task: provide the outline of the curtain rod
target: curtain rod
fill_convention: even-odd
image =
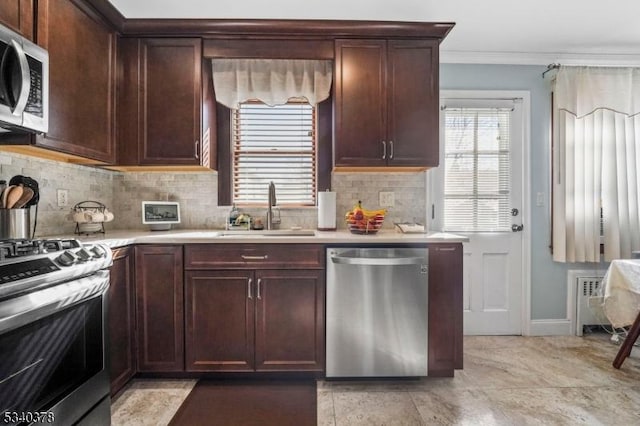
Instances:
[[[542,78],[544,78],[547,73],[555,69],[556,69],[560,68],[561,64],[557,63],[553,63],[548,65],[546,70],[542,73]]]

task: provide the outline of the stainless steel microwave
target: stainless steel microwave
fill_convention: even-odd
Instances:
[[[5,26],[0,25],[0,132],[13,132],[44,133],[48,131],[49,63],[48,52]]]

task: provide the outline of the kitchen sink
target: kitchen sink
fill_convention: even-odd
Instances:
[[[242,237],[246,238],[261,237],[291,237],[298,236],[302,237],[307,236],[315,236],[315,231],[311,230],[295,230],[291,229],[287,230],[248,230],[228,231],[224,231],[220,233],[221,237]]]

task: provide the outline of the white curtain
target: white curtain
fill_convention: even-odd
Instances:
[[[239,103],[253,99],[257,99],[270,106],[286,104],[289,99],[296,98],[305,98],[312,106],[329,97],[332,77],[332,61],[326,60],[251,59],[212,59],[214,89],[217,101],[230,108],[237,108]]]
[[[604,260],[631,257],[631,251],[640,250],[640,206],[639,202],[640,180],[640,119],[640,68],[561,67],[555,80],[554,97],[554,140],[553,253],[554,260],[564,262],[600,262],[600,244],[604,243]],[[601,213],[603,230],[601,238]]]

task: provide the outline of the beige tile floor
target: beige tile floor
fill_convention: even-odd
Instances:
[[[464,369],[456,372],[454,378],[426,378],[421,380],[360,382],[318,381],[318,424],[335,426],[354,425],[640,425],[640,358],[628,358],[619,371],[610,366],[619,347],[608,342],[607,335],[594,334],[583,337],[464,337]],[[165,425],[194,385],[194,381],[135,380],[112,403],[113,425]]]

